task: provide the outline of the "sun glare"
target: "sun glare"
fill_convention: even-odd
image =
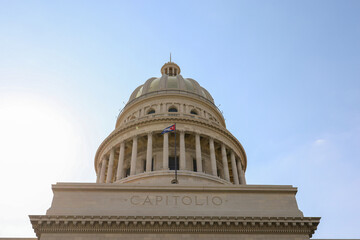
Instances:
[[[34,97],[26,97],[9,96],[5,97],[0,97],[0,109],[1,113],[0,122],[0,157],[3,169],[13,169],[16,163],[16,176],[26,177],[30,174],[32,181],[39,177],[50,177],[55,175],[51,168],[60,164],[65,165],[76,156],[76,146],[78,141],[72,121],[63,109],[47,99],[42,99]],[[63,169],[57,168],[56,172]]]
[[[12,216],[12,222],[8,222],[0,231],[0,235],[8,235],[18,231],[11,228],[15,225],[22,224],[28,224],[27,214],[36,213],[41,213],[48,207],[51,202],[51,192],[50,185],[60,181],[65,181],[72,178],[72,174],[78,169],[74,165],[79,164],[79,150],[81,142],[79,138],[81,134],[76,126],[76,122],[68,109],[50,99],[36,96],[27,96],[23,94],[16,95],[4,95],[0,96],[0,149],[1,173],[0,178],[2,195],[11,197],[0,198],[0,219],[4,216]],[[18,235],[30,235],[33,231],[29,225],[27,232],[21,231]]]

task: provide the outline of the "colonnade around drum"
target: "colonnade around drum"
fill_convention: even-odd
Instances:
[[[194,171],[208,174],[219,177],[234,184],[246,184],[245,175],[241,160],[234,151],[219,140],[209,136],[193,132],[186,132],[181,130],[176,132],[178,136],[177,151],[178,171],[193,169]],[[146,149],[142,154],[144,159],[143,166],[144,172],[158,171],[165,170],[169,170],[169,157],[174,157],[174,146],[169,144],[169,133],[161,134],[162,141],[162,149],[154,148],[154,137],[158,141],[160,134],[159,132],[150,132],[145,135],[137,135],[123,141],[110,149],[111,150],[103,155],[97,173],[97,183],[111,183],[116,182],[129,176],[133,176],[139,173],[139,156],[138,158],[139,150],[138,143],[140,138],[146,141],[145,145]],[[156,159],[158,164],[160,160],[160,168],[155,169],[154,164],[154,153],[161,151],[162,159]],[[191,159],[185,159],[189,157],[189,152],[194,152],[193,167],[189,166],[189,161],[191,164]],[[194,138],[194,144],[185,144],[185,134],[188,142],[190,138]],[[201,149],[205,142],[209,155]],[[128,144],[128,154],[125,153],[125,144]],[[204,165],[206,165],[206,172],[204,166]]]

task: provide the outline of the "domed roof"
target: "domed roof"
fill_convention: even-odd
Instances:
[[[129,102],[142,96],[150,94],[163,93],[170,93],[172,92],[188,94],[193,94],[205,99],[213,103],[214,105],[214,101],[212,97],[206,89],[200,86],[198,82],[193,79],[189,78],[183,78],[180,74],[180,67],[176,64],[172,62],[169,62],[164,64],[164,65],[161,69],[162,76],[159,78],[154,77],[149,79],[142,85],[136,88],[129,98]]]

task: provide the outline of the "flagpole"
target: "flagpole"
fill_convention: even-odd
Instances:
[[[176,147],[176,123],[173,125],[175,125],[174,138],[175,138],[174,141],[175,147],[174,145],[175,153],[175,184],[179,183],[178,182],[177,177],[177,162]]]

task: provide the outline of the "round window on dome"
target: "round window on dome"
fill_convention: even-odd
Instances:
[[[169,108],[168,112],[178,112],[178,111],[176,107],[173,107]]]
[[[154,109],[150,109],[147,113],[148,114],[154,114],[155,112],[155,110]]]
[[[190,114],[197,115],[198,115],[198,112],[194,109],[193,108],[190,112]]]

